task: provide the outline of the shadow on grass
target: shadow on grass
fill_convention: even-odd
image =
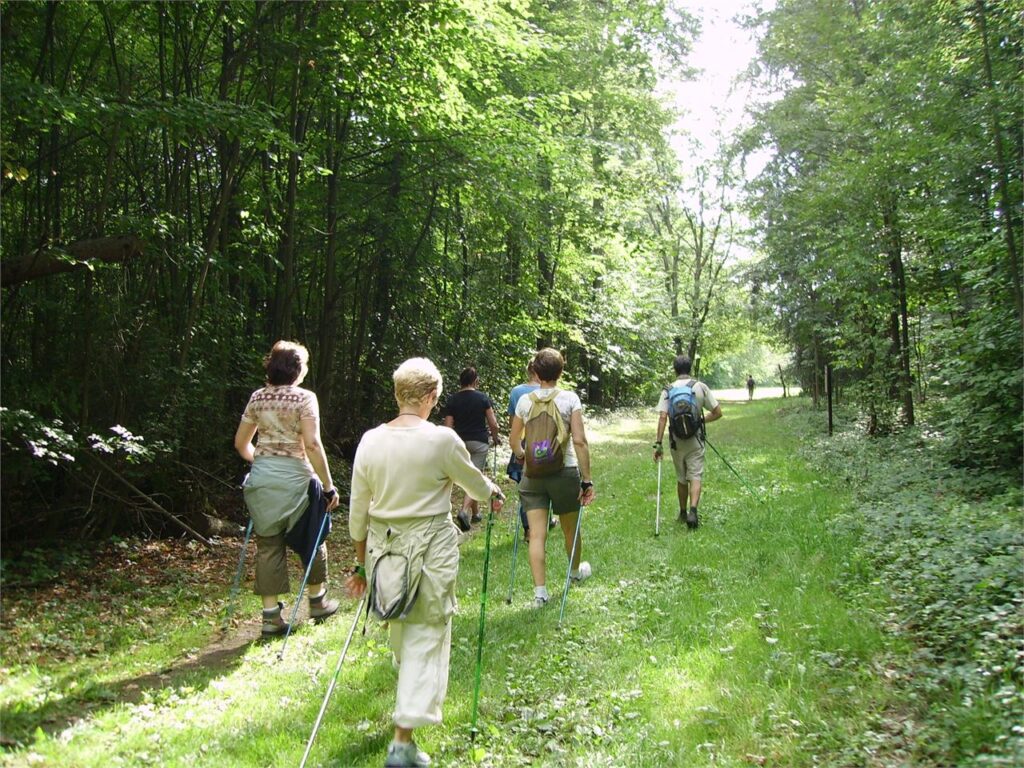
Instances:
[[[251,621],[227,636],[218,637],[200,652],[155,672],[108,683],[92,681],[78,687],[80,679],[70,674],[56,680],[49,695],[35,706],[28,706],[22,701],[0,708],[0,720],[3,724],[2,746],[7,749],[26,745],[32,741],[37,729],[52,735],[117,705],[137,703],[153,691],[166,691],[185,686],[202,689],[212,680],[234,669],[252,644],[259,641],[259,625]]]

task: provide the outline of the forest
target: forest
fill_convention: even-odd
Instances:
[[[217,484],[239,472],[227,444],[271,342],[295,337],[312,350],[310,385],[319,395],[328,440],[341,456],[390,408],[389,374],[404,357],[422,353],[452,378],[470,362],[497,393],[519,381],[529,351],[551,343],[566,352],[569,379],[591,407],[606,408],[652,401],[677,349],[701,357],[701,375],[714,385],[740,386],[743,373],[724,364],[762,340],[789,351],[786,373],[818,402],[829,365],[840,397],[862,412],[869,435],[925,420],[949,436],[953,460],[982,468],[1015,466],[1021,457],[1021,47],[1019,11],[1012,2],[786,2],[745,21],[759,36],[759,55],[747,75],[771,96],[749,106],[753,123],[696,168],[673,153],[667,135],[675,117],[655,92],[660,68],[684,67],[699,19],[660,1],[481,2],[11,3],[3,7],[2,355],[5,541],[30,538],[53,525],[101,535],[167,522],[123,482],[159,499],[166,512],[194,519]],[[763,172],[740,188],[742,158],[757,149],[771,151]],[[743,239],[758,256],[740,261],[731,245]]]
[[[1021,712],[1024,665],[1007,650],[1024,624],[1024,526],[1020,498],[1024,427],[1024,20],[1019,0],[780,0],[748,3],[734,20],[757,44],[741,83],[750,93],[742,126],[704,147],[686,135],[686,106],[666,97],[666,83],[701,78],[689,57],[705,26],[701,4],[667,0],[236,0],[125,2],[0,1],[0,517],[5,587],[36,587],[84,556],[65,545],[116,547],[127,541],[188,541],[207,549],[247,519],[237,485],[246,468],[230,443],[250,393],[263,384],[262,359],[276,339],[298,340],[311,350],[307,385],[319,399],[325,445],[341,490],[361,434],[395,412],[391,372],[411,355],[433,359],[451,392],[464,365],[475,365],[499,412],[534,350],[553,345],[566,357],[563,385],[578,392],[591,419],[652,410],[677,354],[687,354],[711,389],[742,388],[748,375],[791,396],[775,402],[813,442],[834,403],[848,461],[867,456],[952,500],[934,528],[906,508],[864,535],[967,536],[982,575],[951,604],[998,610],[999,677],[1010,690],[994,707],[997,732]],[[1011,761],[1023,750],[1019,726],[1009,742],[986,731],[916,765],[941,765],[952,756],[992,754]],[[967,676],[951,689],[994,699],[1005,687]],[[950,616],[946,643],[985,631]],[[957,528],[956,518],[992,506],[990,522]],[[29,727],[4,748],[31,742]],[[878,476],[878,486],[899,489],[900,480]]]

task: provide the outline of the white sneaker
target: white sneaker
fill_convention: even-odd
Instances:
[[[574,573],[570,573],[570,579],[575,582],[579,583],[591,577],[592,573],[591,565],[586,561],[581,561],[578,571]]]
[[[389,746],[384,767],[389,768],[416,768],[430,766],[431,762],[429,755],[419,750],[414,741],[403,744],[393,741]]]
[[[549,597],[545,597],[535,596],[533,606],[536,609],[542,608],[546,605],[549,600]]]

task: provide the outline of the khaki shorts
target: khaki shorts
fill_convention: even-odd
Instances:
[[[676,438],[676,448],[671,449],[672,456],[678,482],[687,483],[691,480],[700,479],[703,473],[705,448],[696,437],[688,440],[681,440]]]
[[[465,441],[465,445],[470,455],[471,463],[482,471],[486,469],[486,464],[490,445],[486,442],[474,441]]]
[[[525,510],[538,509],[547,509],[549,505],[556,516],[579,511],[580,475],[578,467],[567,467],[554,474],[539,478],[531,478],[524,475],[519,485],[520,497]]]

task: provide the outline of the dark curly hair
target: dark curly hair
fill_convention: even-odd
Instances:
[[[274,386],[289,385],[295,384],[301,377],[308,364],[309,354],[307,349],[300,343],[281,340],[274,344],[271,350],[264,358],[264,366],[267,378],[267,383]]]

